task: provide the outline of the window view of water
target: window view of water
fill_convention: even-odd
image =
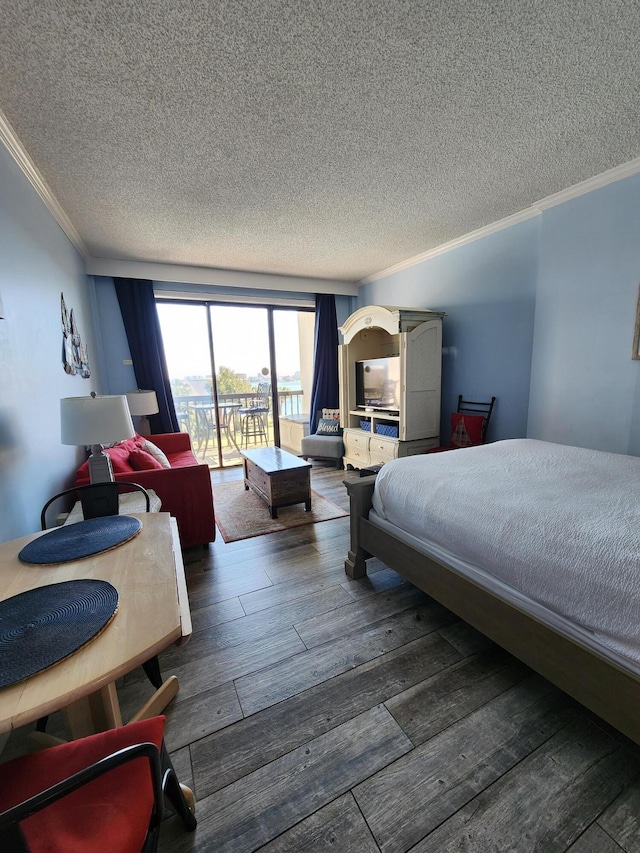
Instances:
[[[308,412],[312,375],[314,313],[265,307],[175,302],[158,300],[158,311],[176,411],[182,430],[190,432],[195,451],[213,467],[241,462],[240,449],[244,446],[276,443],[279,418],[302,415]],[[254,417],[246,413],[250,408],[259,408],[260,414]],[[272,392],[275,370],[275,402]],[[270,346],[270,328],[274,330]]]

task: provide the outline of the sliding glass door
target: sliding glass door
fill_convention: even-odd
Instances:
[[[267,308],[223,305],[208,306],[211,326],[218,404],[219,423],[223,432],[218,447],[221,457],[220,464],[232,465],[241,463],[240,450],[244,447],[265,446],[273,443],[273,421],[270,404],[270,367],[268,313]]]
[[[298,311],[274,309],[273,318],[275,353],[278,374],[279,416],[298,416],[310,412],[310,402],[313,374],[313,349],[315,313],[311,311]]]
[[[314,312],[263,306],[184,302],[158,300],[158,311],[176,409],[182,429],[190,433],[196,455],[213,467],[241,464],[241,449],[280,444],[279,417],[301,416],[308,413],[312,374]]]

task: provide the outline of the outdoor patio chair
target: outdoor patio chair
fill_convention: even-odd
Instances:
[[[256,395],[246,407],[239,407],[241,442],[245,448],[249,446],[249,442],[257,444],[258,439],[268,445],[268,431],[267,416],[270,406],[271,387],[270,383],[258,383]]]

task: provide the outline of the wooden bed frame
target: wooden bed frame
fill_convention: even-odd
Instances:
[[[640,745],[640,678],[545,624],[472,581],[464,578],[442,563],[426,556],[399,539],[370,523],[368,519],[376,476],[344,480],[350,499],[350,548],[345,565],[347,576],[356,579],[366,576],[366,559],[374,556],[567,693]]]

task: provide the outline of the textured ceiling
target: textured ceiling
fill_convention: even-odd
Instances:
[[[357,280],[521,210],[544,197],[640,156],[640,3],[636,0],[447,0],[152,0],[0,0],[0,108],[93,256]]]

